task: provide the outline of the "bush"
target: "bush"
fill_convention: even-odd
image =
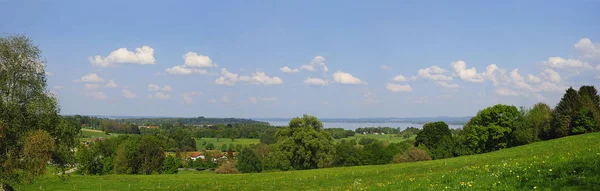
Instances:
[[[218,174],[238,174],[239,172],[234,161],[230,160],[224,162],[214,171]]]
[[[431,158],[428,153],[424,150],[420,149],[416,147],[412,147],[409,151],[402,153],[396,154],[393,158],[393,162],[396,163],[411,162],[422,161],[431,160]]]
[[[206,150],[214,150],[215,147],[213,143],[208,143],[205,147]]]
[[[181,163],[181,161],[180,159],[169,155],[170,156],[166,157],[163,163],[162,169],[162,173],[167,174],[174,174],[178,173],[178,168]]]

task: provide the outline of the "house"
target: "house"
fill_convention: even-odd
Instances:
[[[375,135],[379,135],[379,132],[374,132]]]
[[[205,156],[204,155],[199,153],[200,152],[193,152],[193,153],[189,155],[191,156],[189,156],[191,160],[195,161],[200,158],[200,159],[204,160],[205,158]]]

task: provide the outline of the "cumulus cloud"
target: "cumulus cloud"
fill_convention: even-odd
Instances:
[[[137,95],[133,92],[126,88],[123,88],[121,92],[124,97],[128,99],[131,99],[137,97]]]
[[[107,96],[103,93],[105,92],[99,92],[95,91],[97,92],[82,92],[83,95],[89,97],[93,98],[95,100],[106,100],[107,98]]]
[[[113,88],[118,87],[118,83],[117,85],[113,80],[109,80],[107,84],[104,86],[108,88]]]
[[[155,64],[156,62],[154,55],[154,49],[148,46],[143,46],[140,48],[136,48],[134,52],[130,51],[125,48],[120,48],[112,52],[108,56],[104,57],[100,56],[101,55],[87,57],[88,59],[93,65],[101,67],[107,67],[112,66],[116,64],[122,64],[126,63],[133,64],[142,64],[140,65],[149,64]]]
[[[160,99],[169,99],[170,97],[170,95],[162,92],[156,92],[154,95],[155,98]]]
[[[313,86],[326,86],[328,85],[328,81],[324,80],[320,78],[312,78],[308,77],[308,78],[304,80],[304,84],[310,85]]]
[[[287,73],[295,73],[299,72],[299,69],[292,69],[286,66],[287,67],[280,68],[280,71]]]
[[[75,80],[75,82],[90,83],[100,83],[105,82],[105,79],[104,79],[100,77],[96,74],[94,73],[90,73],[92,74],[88,74],[80,78],[79,80]]]
[[[252,84],[263,85],[276,85],[281,84],[284,82],[278,77],[271,77],[267,75],[263,72],[258,72],[252,73],[252,76],[241,76],[237,74],[229,72],[226,68],[222,68],[221,72],[221,76],[215,80],[215,84],[222,85],[232,86],[236,84],[234,83],[240,82],[244,82]]]
[[[452,77],[443,75],[444,72],[445,74],[445,70],[437,66],[433,66],[428,68],[419,69],[418,74],[418,76],[424,79],[427,79],[435,81],[448,81],[452,80]]]
[[[592,67],[589,63],[585,62],[575,59],[566,59],[559,57],[550,57],[548,60],[543,62],[543,64],[548,66],[552,68],[561,69],[591,69]]]
[[[258,102],[256,97],[249,97],[248,100],[252,103],[256,104]]]
[[[518,94],[518,93],[508,88],[504,87],[500,87],[495,90],[495,94],[503,96],[517,96]]]
[[[318,71],[319,66],[323,72],[328,72],[328,68],[325,63],[324,64],[325,58],[322,56],[315,56],[309,65],[304,65],[300,66],[299,70],[314,71]]]
[[[561,77],[557,72],[553,70],[548,68],[549,69],[544,69],[542,72],[542,76],[543,76],[550,81],[554,83],[559,83],[561,81]]]
[[[347,73],[339,71],[335,73],[334,72],[333,77],[335,82],[342,84],[354,85],[361,84],[366,84],[366,82],[364,82],[348,73]]]
[[[186,92],[182,94],[182,95],[184,102],[184,103],[189,104],[194,102],[194,97],[202,95],[202,92]]]
[[[477,73],[476,69],[477,68],[473,67],[467,69],[466,64],[464,61],[461,60],[454,62],[452,62],[451,65],[454,69],[454,71],[453,75],[456,76],[461,77],[459,78],[465,81],[479,83],[484,81],[484,79],[482,75]]]
[[[150,84],[147,86],[148,90],[153,91],[157,91],[161,88],[157,85],[153,84]]]
[[[409,85],[405,85],[397,84],[387,83],[386,85],[386,89],[392,92],[412,92],[413,90],[411,86]]]
[[[600,43],[596,43],[592,42],[589,38],[581,38],[574,46],[574,48],[580,52],[584,57],[591,58],[600,58]]]
[[[389,66],[385,65],[381,65],[380,68],[384,70],[390,70],[393,69]]]
[[[457,84],[451,84],[445,81],[437,81],[434,83],[438,86],[451,89],[459,88],[460,86]]]
[[[168,68],[165,70],[167,74],[176,75],[183,75],[198,74],[205,75],[210,73],[207,70],[203,69],[191,68],[183,66],[178,66],[180,65],[169,68]]]
[[[528,82],[536,84],[541,82],[541,79],[538,77],[534,75],[530,74],[528,74],[528,79],[527,77],[528,81],[527,79]]]
[[[415,76],[410,77],[406,77],[402,75],[398,75],[394,77],[393,80],[395,81],[404,82],[408,81],[412,81],[416,80],[417,77]]]
[[[523,77],[519,74],[518,69],[519,68],[515,68],[510,74],[510,77],[514,85],[520,89],[528,91],[533,91],[533,87],[529,84],[525,82]]]
[[[183,55],[184,61],[184,66],[191,67],[201,68],[206,67],[216,67],[216,66],[208,56],[202,55],[198,55],[197,53],[193,52],[189,52]]]

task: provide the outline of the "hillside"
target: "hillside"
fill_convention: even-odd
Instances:
[[[292,189],[299,190],[417,190],[471,189],[484,190],[494,189],[501,190],[561,189],[574,190],[596,190],[600,184],[600,139],[600,133],[591,133],[521,146],[485,154],[422,162],[384,165],[332,168],[313,170],[248,174],[223,175],[206,172],[181,172],[176,175],[123,175],[89,176],[71,175],[65,182],[53,175],[40,178],[35,184],[21,186],[26,190],[108,190],[182,190],[288,190]]]

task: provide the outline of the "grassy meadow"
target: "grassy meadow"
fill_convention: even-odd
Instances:
[[[71,175],[64,180],[54,175],[48,175],[40,178],[33,184],[19,186],[25,190],[598,190],[600,183],[600,133],[592,133],[535,143],[479,155],[465,156],[441,160],[397,164],[331,168],[312,170],[225,175],[208,172],[185,171],[174,175],[119,175],[91,176]]]
[[[99,137],[106,138],[110,138],[119,136],[120,134],[111,133],[108,135],[103,132],[104,131],[92,129],[82,128],[81,131],[82,136],[81,141],[86,140],[94,138],[101,138]]]
[[[347,141],[351,140],[355,140],[358,142],[360,139],[365,138],[372,138],[381,141],[387,141],[390,143],[397,143],[405,141],[411,139],[415,139],[416,136],[413,136],[408,139],[401,137],[399,137],[394,134],[379,135],[371,134],[358,134],[358,133],[353,136],[345,138],[339,139],[334,139],[335,143],[339,142],[342,140],[347,140]]]
[[[196,147],[198,151],[203,150],[205,145],[202,144],[205,140],[207,144],[209,143],[213,143],[213,146],[214,144],[216,150],[219,150],[221,147],[221,145],[225,144],[228,146],[230,145],[228,144],[241,145],[260,144],[260,139],[234,139],[234,141],[228,138],[220,138],[218,142],[216,138],[202,138],[200,139],[196,139]]]

